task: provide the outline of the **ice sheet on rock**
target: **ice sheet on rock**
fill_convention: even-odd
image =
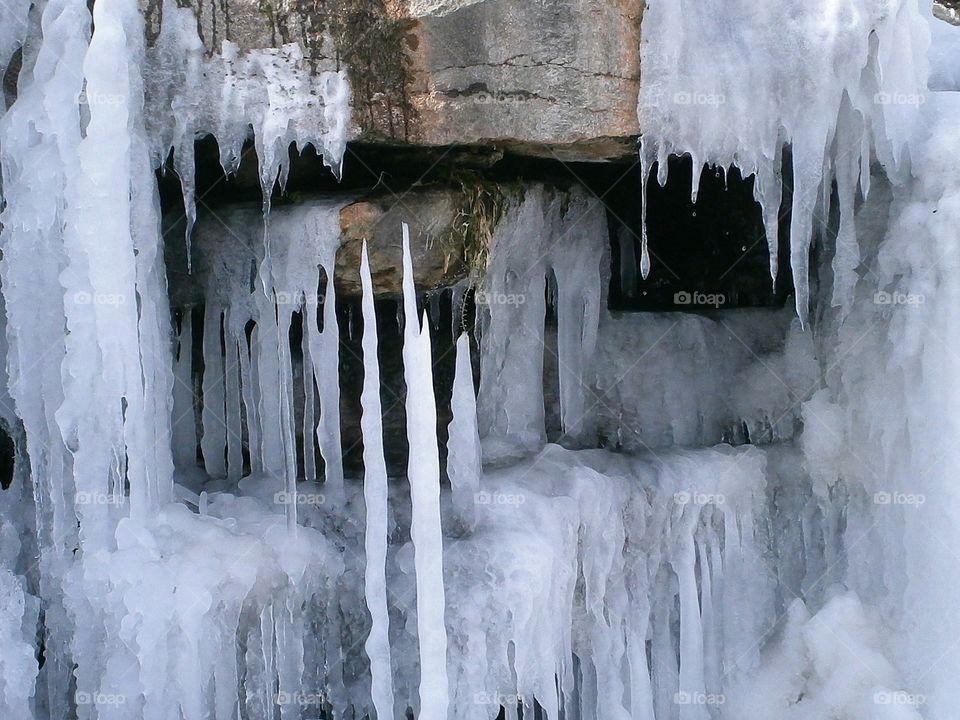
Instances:
[[[169,442],[169,418],[172,384],[166,287],[160,247],[158,206],[144,129],[140,69],[143,27],[138,8],[124,0],[99,5],[93,16],[97,27],[82,63],[89,114],[83,138],[77,146],[76,175],[68,175],[64,189],[66,204],[63,240],[64,266],[61,275],[67,329],[66,352],[62,365],[64,400],[56,415],[64,441],[72,449],[73,472],[78,492],[99,496],[122,495],[128,483],[131,512],[145,518],[152,508],[170,500],[172,492],[172,461]],[[78,506],[82,531],[108,543],[107,506],[92,503]],[[110,104],[100,99],[115,98]]]
[[[754,448],[720,448],[634,459],[596,451],[571,452],[550,444],[538,457],[485,476],[477,498],[477,525],[474,533],[449,544],[446,553],[452,708],[458,718],[492,718],[498,705],[518,701],[529,711],[535,699],[552,719],[562,706],[568,717],[652,718],[652,706],[677,709],[679,697],[706,694],[705,673],[689,671],[695,665],[721,669],[730,677],[748,676],[758,657],[752,649],[775,615],[773,582],[762,570],[760,556],[767,551],[765,530],[757,520],[765,504],[765,454]],[[664,633],[669,645],[653,662],[673,665],[677,684],[652,687],[646,656],[647,639]],[[702,547],[715,582],[697,585],[693,574],[698,568],[701,577],[708,565],[689,553],[694,546]],[[674,644],[673,617],[680,623],[681,645]],[[678,600],[683,608],[679,617],[673,615]],[[696,596],[709,587],[710,597]]]
[[[38,602],[24,590],[22,580],[5,567],[0,567],[0,641],[4,649],[0,657],[0,710],[4,717],[34,720],[33,699],[38,668],[34,645],[36,635]]]
[[[855,307],[842,325],[828,315],[823,318],[825,361],[831,369],[828,387],[804,407],[805,424],[803,442],[809,467],[838,518],[836,525],[845,564],[844,582],[870,607],[877,608],[882,640],[904,681],[880,689],[909,691],[896,701],[905,714],[914,711],[931,720],[951,718],[955,710],[953,683],[960,666],[948,639],[960,632],[960,614],[953,599],[953,550],[960,542],[952,509],[959,500],[954,472],[960,460],[953,438],[958,431],[958,338],[956,334],[960,263],[954,232],[960,213],[957,193],[960,146],[956,131],[960,108],[956,93],[931,93],[921,109],[929,136],[910,148],[914,177],[908,185],[894,189],[882,178],[874,178],[875,188],[857,217],[869,270],[857,283]]]
[[[813,616],[801,600],[795,600],[789,609],[785,626],[778,641],[767,653],[760,671],[752,678],[738,684],[725,695],[724,717],[752,720],[773,717],[802,720],[830,715],[857,720],[887,719],[892,720],[920,720],[924,697],[904,691],[899,673],[886,656],[877,621],[852,592],[835,596]]]
[[[575,441],[592,434],[593,418],[586,391],[593,377],[598,323],[606,290],[603,283],[608,246],[606,218],[602,203],[578,188],[566,192],[534,185],[510,205],[495,230],[484,285],[476,294],[481,353],[478,420],[485,461],[514,457],[537,450],[545,441],[543,395],[543,346],[547,277],[552,277],[559,333],[557,347],[561,416],[564,433]]]
[[[721,442],[766,444],[792,438],[799,428],[798,403],[817,389],[819,372],[810,335],[802,333],[791,312],[768,309],[744,309],[701,315],[682,313],[613,314],[602,319],[599,332],[596,387],[598,433],[612,445],[631,452],[675,446],[708,446]]]
[[[762,207],[771,251],[775,246],[775,223],[781,199],[779,178],[781,146],[790,145],[793,172],[790,250],[798,316],[807,320],[809,245],[828,211],[817,203],[836,179],[847,230],[838,245],[840,288],[832,302],[848,308],[850,275],[858,264],[851,211],[858,184],[866,190],[859,168],[875,156],[891,174],[900,175],[919,106],[925,98],[926,56],[929,34],[916,0],[872,1],[842,5],[828,1],[772,3],[760,7],[750,2],[707,2],[694,9],[662,0],[649,3],[643,18],[641,56],[644,72],[639,103],[639,119],[643,134],[641,172],[646,181],[655,162],[659,164],[658,180],[665,183],[669,154],[688,154],[693,158],[694,195],[702,164],[739,168],[744,175],[756,174],[755,196]],[[644,227],[644,277],[649,266]],[[775,275],[776,264],[771,254],[771,272]]]
[[[928,56],[930,64],[930,74],[928,85],[931,90],[942,91],[955,91],[960,89],[960,28],[935,16],[932,2],[929,7],[931,11],[927,15],[931,33],[931,44]]]
[[[242,53],[236,45],[225,40],[220,54],[206,58],[192,9],[179,7],[171,0],[164,0],[160,36],[148,53],[145,71],[153,160],[159,167],[173,148],[176,170],[182,182],[187,220],[185,228],[190,265],[190,234],[196,214],[194,199],[194,139],[209,134],[216,136],[221,152],[221,163],[227,174],[236,172],[242,159],[242,149],[252,127],[265,210],[269,210],[269,199],[276,181],[284,186],[289,168],[288,151],[292,142],[301,152],[310,144],[339,178],[349,129],[351,94],[345,71],[315,71],[297,43]]]
[[[21,48],[30,30],[30,22],[29,17],[32,4],[29,0],[13,0],[0,6],[0,73],[5,75],[11,59],[16,51]],[[6,92],[0,94],[0,116],[6,108]]]
[[[74,491],[70,476],[71,461],[55,415],[63,400],[61,365],[64,355],[64,295],[58,278],[63,265],[62,228],[66,179],[75,175],[81,122],[76,100],[84,88],[82,75],[76,71],[81,66],[89,38],[89,12],[77,3],[51,1],[43,7],[44,35],[33,34],[25,51],[17,101],[0,121],[0,153],[5,203],[0,220],[3,257],[0,266],[6,318],[5,328],[9,351],[7,362],[10,395],[23,422],[35,498],[37,550],[40,556],[39,592],[45,597],[45,665],[40,687],[43,702],[55,716],[68,715],[67,689],[72,666],[67,645],[72,626],[57,591],[76,542],[76,516],[73,506]]]
[[[280,504],[273,509],[253,499],[213,493],[206,517],[200,517],[175,504],[162,509],[148,528],[126,519],[117,526],[117,549],[98,557],[99,562],[67,587],[68,601],[83,608],[91,595],[101,599],[89,623],[79,631],[75,644],[86,643],[77,673],[77,691],[91,696],[122,697],[115,717],[159,720],[182,714],[183,718],[230,717],[237,706],[239,687],[245,687],[246,709],[265,701],[268,708],[279,705],[281,718],[299,717],[298,693],[318,695],[323,691],[304,677],[304,629],[311,623],[323,633],[327,597],[342,569],[336,549],[314,529],[302,528],[295,539],[288,535]],[[265,666],[262,661],[267,644],[274,659]],[[249,650],[238,664],[238,646]]]

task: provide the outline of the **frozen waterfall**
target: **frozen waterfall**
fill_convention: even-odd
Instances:
[[[626,226],[584,180],[524,180],[519,189],[456,211],[453,239],[471,245],[470,271],[449,286],[421,282],[418,263],[438,246],[390,214],[388,231],[356,209],[359,187],[286,198],[294,153],[314,152],[337,180],[343,178],[353,113],[349,69],[285,40],[273,49],[248,49],[227,40],[211,54],[192,9],[164,0],[158,34],[148,42],[142,5],[129,0],[0,2],[0,68],[17,67],[15,100],[0,114],[2,349],[0,424],[13,461],[0,493],[0,717],[21,720],[308,720],[339,718],[619,720],[948,720],[956,715],[960,620],[953,587],[960,549],[955,431],[960,433],[960,135],[960,28],[934,26],[932,52],[929,11],[916,0],[781,3],[648,1],[643,18],[639,101],[641,196],[654,166],[662,186],[672,156],[691,156],[693,205],[704,165],[751,176],[775,283],[779,233],[788,213],[794,307],[678,308],[646,313],[609,309],[610,276],[639,298],[658,259],[643,218],[637,263]],[[256,162],[257,202],[221,208],[217,230],[200,232],[197,140],[213,136],[225,178]],[[158,177],[169,164],[178,176],[183,218],[168,223]],[[357,263],[344,263],[350,207],[364,224]],[[486,3],[443,4],[443,20]],[[402,278],[394,294],[384,291],[390,271]],[[348,342],[359,325],[359,355]]]

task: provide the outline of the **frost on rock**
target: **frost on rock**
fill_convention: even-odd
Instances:
[[[838,3],[830,1],[765,3],[713,1],[700,4],[695,10],[680,3],[658,0],[648,3],[643,17],[641,59],[643,74],[639,104],[639,119],[643,134],[641,160],[644,182],[656,161],[661,184],[666,181],[668,155],[690,154],[694,166],[692,195],[695,200],[701,166],[738,167],[744,176],[754,174],[754,195],[761,206],[770,253],[770,274],[776,281],[777,229],[784,184],[791,189],[790,263],[796,290],[796,310],[806,322],[809,302],[809,248],[814,233],[830,214],[831,184],[835,181],[841,222],[835,240],[833,305],[849,309],[860,256],[853,219],[856,196],[868,194],[871,161],[878,160],[892,177],[902,176],[917,109],[925,97],[929,30],[915,0]],[[792,177],[781,179],[782,149],[789,146]],[[646,232],[644,228],[642,266],[645,277],[649,267]]]

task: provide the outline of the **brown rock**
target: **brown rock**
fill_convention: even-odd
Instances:
[[[643,0],[307,0],[293,4],[280,0],[187,0],[197,14],[202,40],[211,53],[219,52],[224,39],[237,43],[242,51],[297,41],[316,70],[347,68],[354,96],[352,138],[375,142],[400,142],[436,146],[478,144],[513,150],[519,153],[563,160],[600,160],[633,155],[639,130],[636,110],[639,87],[639,49]],[[161,0],[143,0],[149,36],[156,36],[161,18]]]

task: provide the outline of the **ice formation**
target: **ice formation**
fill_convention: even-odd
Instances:
[[[408,229],[395,229],[403,244],[403,357],[409,462],[405,478],[387,478],[375,299],[366,249],[358,269],[363,287],[362,478],[345,476],[341,436],[340,335],[334,277],[344,197],[269,208],[269,197],[292,143],[312,143],[337,168],[346,136],[349,89],[339,72],[306,79],[298,49],[204,58],[191,15],[167,2],[159,43],[148,51],[136,2],[111,0],[47,0],[32,9],[0,6],[0,61],[25,44],[16,100],[0,120],[2,284],[5,330],[0,421],[16,449],[12,483],[0,493],[0,713],[13,719],[288,720],[327,717],[519,718],[683,720],[953,718],[960,614],[954,604],[957,415],[960,183],[957,97],[922,91],[925,25],[911,3],[729,5],[700,9],[651,2],[644,23],[644,164],[689,151],[697,161],[752,171],[769,230],[777,223],[781,145],[790,144],[794,178],[792,241],[798,311],[806,319],[807,251],[812,224],[836,181],[840,216],[831,277],[816,289],[820,310],[806,327],[776,309],[625,317],[605,311],[609,234],[602,203],[582,190],[531,185],[509,201],[492,237],[489,265],[476,295],[478,336],[458,338],[446,458],[441,457],[430,323],[417,305]],[[191,224],[191,142],[200,133],[215,134],[233,171],[252,124],[265,206],[234,210],[252,232],[194,247],[192,292],[167,288],[155,170],[173,146]],[[475,398],[471,351],[479,350],[480,385]]]
[[[265,206],[268,211],[271,193],[277,180],[284,187],[289,168],[287,151],[292,142],[301,152],[310,144],[339,178],[349,129],[351,92],[344,70],[313,73],[296,42],[275,49],[253,50],[242,54],[234,43],[225,40],[220,54],[207,59],[191,9],[179,7],[173,0],[163,0],[163,20],[158,39],[146,54],[144,71],[147,93],[147,118],[153,162],[162,164],[172,148],[174,152],[174,164],[183,188],[189,261],[189,240],[196,215],[194,195],[194,140],[209,133],[217,137],[223,169],[228,175],[237,171],[251,127]]]
[[[544,440],[543,369],[545,303],[548,284],[556,306],[560,333],[556,354],[560,367],[560,406],[564,431],[574,438],[590,433],[592,415],[585,388],[591,375],[602,301],[605,295],[602,278],[606,255],[606,219],[602,203],[582,190],[562,192],[535,185],[513,202],[497,226],[492,241],[492,257],[483,287],[477,294],[481,346],[481,377],[478,400],[478,420],[486,461],[513,456],[538,448]],[[516,393],[515,387],[528,387],[530,392]]]
[[[927,26],[915,0],[870,0],[842,4],[828,0],[758,4],[746,1],[702,3],[694,12],[682,4],[660,0],[649,3],[643,17],[641,62],[645,71],[638,111],[643,134],[641,162],[645,179],[656,161],[659,181],[665,183],[669,154],[689,154],[694,162],[692,197],[696,198],[701,166],[738,167],[744,176],[754,174],[754,194],[762,209],[770,256],[771,277],[776,281],[778,224],[782,199],[782,148],[789,145],[792,176],[786,181],[791,190],[790,261],[796,292],[796,310],[804,322],[809,310],[809,249],[812,238],[828,218],[832,184],[835,180],[840,217],[833,267],[835,276],[832,305],[849,308],[860,258],[853,219],[856,195],[868,193],[871,162],[876,159],[891,173],[901,172],[916,110],[925,100]],[[644,228],[642,265],[645,277],[650,264]]]

